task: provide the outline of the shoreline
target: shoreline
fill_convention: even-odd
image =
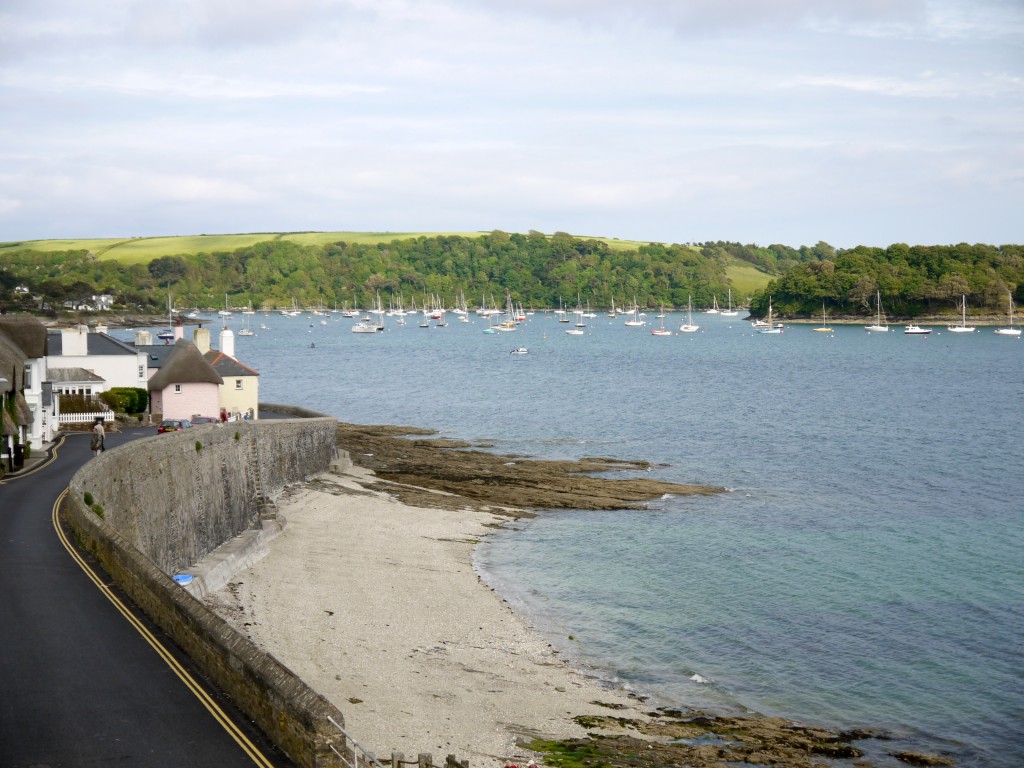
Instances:
[[[448,755],[488,768],[568,756],[570,765],[635,766],[708,766],[726,763],[768,763],[795,768],[821,764],[819,757],[867,768],[886,755],[912,765],[954,765],[948,756],[921,753],[883,733],[861,730],[839,732],[754,713],[733,715],[689,709],[666,709],[571,664],[488,584],[474,566],[474,551],[482,539],[514,518],[531,515],[528,504],[518,505],[523,486],[548,485],[547,505],[587,509],[595,500],[620,509],[658,498],[667,484],[649,480],[595,478],[579,474],[635,469],[645,463],[605,459],[553,462],[490,454],[463,443],[417,437],[435,433],[414,428],[339,424],[338,446],[349,451],[355,465],[342,474],[329,473],[289,488],[277,504],[286,523],[264,557],[203,602],[264,650],[273,655],[344,712],[346,729],[357,742],[386,761],[390,753]],[[669,484],[678,493],[714,493],[723,489]],[[525,498],[536,501],[535,487]]]
[[[517,743],[535,738],[566,739],[586,737],[587,730],[573,720],[578,716],[599,717],[609,714],[646,719],[642,703],[621,690],[613,690],[568,663],[485,583],[473,566],[473,552],[481,539],[508,520],[508,511],[412,506],[398,501],[383,490],[367,490],[380,482],[371,472],[355,466],[343,475],[329,474],[291,488],[278,505],[287,522],[264,558],[234,577],[226,587],[205,597],[203,602],[258,645],[275,656],[345,713],[347,731],[364,747],[385,759],[394,750],[410,756],[427,751],[436,757],[451,754],[477,765],[524,763],[538,756]]]

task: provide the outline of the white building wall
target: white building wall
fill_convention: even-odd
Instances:
[[[104,379],[106,383],[102,390],[108,390],[114,387],[136,387],[145,388],[148,380],[145,355],[140,352],[135,354],[111,355],[69,355],[49,356],[46,363],[48,368],[67,368],[78,367],[87,370]]]

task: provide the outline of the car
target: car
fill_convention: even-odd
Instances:
[[[219,423],[218,419],[213,417],[198,416],[191,418],[191,425],[194,426],[205,424],[214,424]]]
[[[191,427],[192,423],[187,419],[166,419],[158,426],[157,433],[163,433],[177,431]]]

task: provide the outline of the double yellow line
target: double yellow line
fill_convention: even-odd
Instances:
[[[273,765],[236,725],[221,708],[167,649],[104,582],[76,550],[61,527],[59,517],[59,507],[70,490],[66,488],[55,502],[52,511],[52,522],[59,539],[74,561],[80,566],[87,576],[101,592],[157,653],[184,684],[195,696],[257,766],[264,768],[273,768]]]

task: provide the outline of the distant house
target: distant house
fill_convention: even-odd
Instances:
[[[218,416],[220,409],[220,387],[223,383],[222,379],[193,343],[184,339],[178,339],[160,367],[148,381],[151,413],[166,419],[190,419],[193,415]]]
[[[31,441],[36,445],[51,441],[57,429],[57,405],[46,385],[47,333],[45,327],[35,318],[23,316],[1,316],[0,321],[0,397],[5,403],[13,402],[13,408],[4,407],[1,432],[7,456],[13,455],[14,447]]]
[[[89,372],[96,377],[88,380],[82,391],[73,394],[93,395],[117,387],[130,387],[145,388],[147,384],[147,372],[146,357],[144,352],[103,332],[90,332],[87,326],[82,325],[72,329],[63,329],[49,334],[48,341],[47,367],[49,371],[69,369],[81,369]],[[55,381],[70,383],[66,377]],[[66,387],[55,387],[60,391],[67,391]],[[52,372],[48,378],[54,381]]]
[[[232,331],[225,328],[220,334],[220,350],[210,349],[210,333],[204,329],[197,329],[194,335],[196,345],[223,380],[220,390],[220,407],[232,418],[258,418],[259,390],[259,373],[234,357],[234,339]]]

